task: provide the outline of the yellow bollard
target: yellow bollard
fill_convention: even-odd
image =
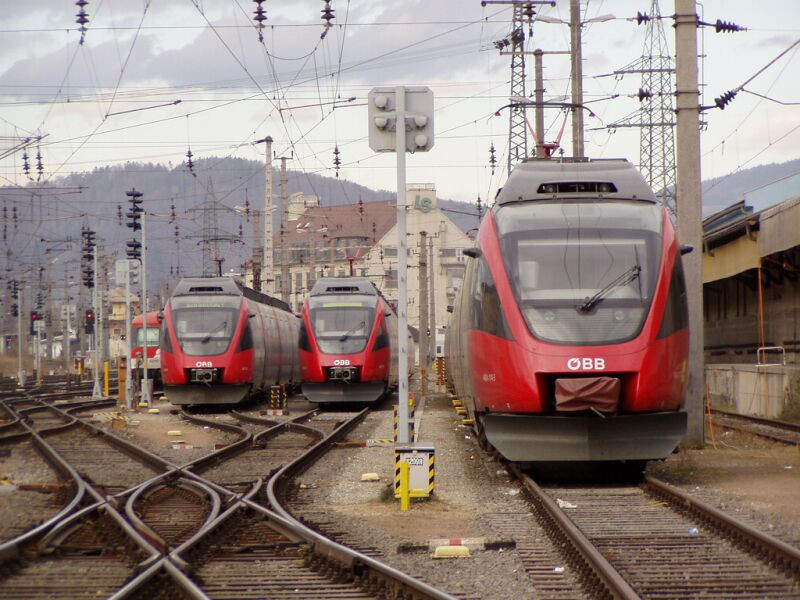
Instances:
[[[110,365],[109,361],[105,361],[103,366],[104,370],[104,393],[105,397],[110,397]]]
[[[401,507],[401,511],[408,511],[410,507],[410,491],[409,487],[410,479],[410,467],[407,461],[403,460],[400,463],[400,489],[399,491]]]
[[[118,381],[118,400],[121,405],[127,406],[127,357],[122,356],[118,358],[118,373],[117,377]]]

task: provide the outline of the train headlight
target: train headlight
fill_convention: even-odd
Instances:
[[[620,310],[616,310],[613,315],[615,320],[616,321],[620,322],[624,320],[625,316],[624,311]]]

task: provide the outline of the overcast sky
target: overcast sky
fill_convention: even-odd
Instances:
[[[395,189],[394,154],[375,155],[367,144],[366,94],[373,85],[428,85],[435,92],[435,149],[408,157],[408,182],[434,182],[440,196],[468,201],[489,197],[505,178],[508,117],[492,114],[509,100],[509,57],[500,55],[492,43],[509,35],[511,8],[494,5],[481,7],[479,0],[331,0],[335,24],[322,40],[321,0],[266,0],[267,22],[262,45],[251,20],[256,4],[249,0],[101,0],[88,3],[89,23],[83,46],[75,22],[76,6],[69,0],[5,1],[0,22],[0,136],[47,135],[41,145],[46,178],[131,160],[181,164],[189,146],[196,157],[231,155],[263,160],[263,148],[250,143],[271,134],[278,154],[295,153],[290,168],[333,175],[333,149],[338,144],[342,163],[340,176],[374,188]],[[618,129],[612,134],[604,127],[638,109],[639,76],[603,77],[640,57],[646,28],[626,19],[650,10],[650,0],[583,0],[584,21],[612,13],[617,19],[584,27],[585,93],[597,116],[586,118],[586,155],[593,157],[625,157],[638,163],[639,135],[637,129]],[[703,34],[705,102],[740,85],[800,37],[800,4],[795,0],[770,0],[757,4],[743,0],[706,0],[703,19],[732,21],[751,29],[745,33],[717,34],[709,27]],[[725,110],[708,110],[702,139],[703,179],[762,163],[779,162],[800,156],[800,106],[786,106],[742,91]],[[745,88],[781,102],[800,103],[798,45]],[[569,32],[565,24],[535,23],[527,49],[568,50]],[[569,57],[545,56],[546,97],[555,98],[568,94]],[[21,153],[0,161],[0,175],[6,183],[24,183]],[[548,141],[555,139],[565,117],[557,111],[547,111]],[[541,14],[568,20],[569,1],[558,0],[556,8],[541,7]],[[490,144],[497,148],[498,166],[493,176],[488,163]],[[671,19],[663,21],[670,49],[675,39]],[[561,141],[568,156],[571,152],[569,121]],[[662,1],[661,14],[672,15],[672,1]]]

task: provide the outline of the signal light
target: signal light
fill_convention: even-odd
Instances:
[[[85,333],[90,334],[94,333],[95,315],[94,311],[88,308],[85,313]]]
[[[127,249],[126,252],[129,259],[137,260],[141,259],[141,243],[136,239],[126,242]]]
[[[35,334],[35,323],[44,317],[38,311],[34,310],[30,312],[30,334],[33,335]]]

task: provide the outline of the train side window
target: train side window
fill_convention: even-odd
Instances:
[[[481,257],[478,262],[475,291],[473,298],[473,312],[475,328],[495,336],[507,339],[513,339],[504,313],[493,277],[485,258]]]
[[[308,352],[312,352],[312,350],[308,333],[304,319],[302,319],[299,330],[299,347],[300,349]]]
[[[387,325],[385,320],[383,320],[373,348],[373,352],[389,346],[389,335]]]
[[[684,328],[688,327],[688,308],[687,293],[681,257],[677,256],[673,270],[669,288],[668,297],[660,330],[657,337],[660,339],[667,337]]]
[[[239,346],[238,351],[242,351],[254,348],[253,347],[253,339],[250,322],[248,321],[245,326]]]
[[[167,327],[166,322],[166,318],[162,321],[160,338],[161,342],[164,352],[174,354],[174,350],[172,344],[170,333]]]

